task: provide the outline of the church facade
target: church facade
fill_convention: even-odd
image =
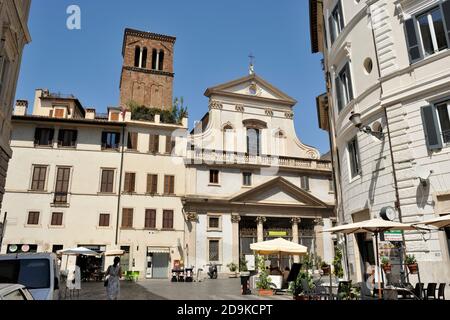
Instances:
[[[198,266],[217,264],[220,272],[228,272],[227,264],[232,263],[239,264],[240,259],[252,254],[249,244],[280,237],[305,245],[308,249],[330,263],[333,257],[333,242],[330,236],[320,233],[321,229],[332,225],[334,206],[334,191],[330,161],[321,159],[318,150],[302,143],[295,134],[293,109],[296,101],[254,73],[252,66],[248,76],[208,89],[204,94],[210,99],[209,111],[195,127],[189,139],[186,166],[187,193],[183,202],[187,221],[187,263]]]

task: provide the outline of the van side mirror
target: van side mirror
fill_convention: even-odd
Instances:
[[[55,278],[54,283],[54,290],[59,290],[59,280],[56,276]]]

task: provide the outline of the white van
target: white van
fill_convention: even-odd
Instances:
[[[60,277],[56,254],[47,253],[25,253],[23,254],[16,254],[0,255],[0,283],[20,284],[29,290],[35,300],[59,300],[59,281]]]

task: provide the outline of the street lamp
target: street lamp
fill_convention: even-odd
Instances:
[[[362,124],[361,115],[360,113],[351,112],[351,116],[349,119],[356,128],[360,130],[359,131],[372,135],[380,139],[383,137],[384,137],[384,133],[380,131],[373,131],[369,126],[365,126]]]

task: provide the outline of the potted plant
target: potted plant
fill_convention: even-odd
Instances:
[[[248,271],[247,262],[243,257],[240,260],[239,268],[240,272],[240,276],[243,277],[248,277],[250,276],[250,272]]]
[[[335,250],[335,257],[333,263],[334,269],[334,273],[336,277],[340,279],[344,277],[344,273],[342,265],[342,258],[343,256],[342,251],[340,248],[336,247]]]
[[[273,294],[273,288],[272,290],[273,283],[270,281],[269,274],[265,267],[264,259],[260,258],[258,260],[259,275],[258,273],[258,281],[256,282],[256,286],[258,290],[258,294],[261,296],[272,296]]]
[[[236,278],[237,276],[237,271],[238,267],[235,263],[231,263],[226,266],[229,268],[229,269],[231,273],[230,274],[230,278]]]
[[[331,266],[327,264],[327,263],[323,261],[321,264],[321,270],[323,271],[323,275],[326,276],[330,275],[331,271]]]
[[[297,279],[290,284],[289,291],[293,296],[294,300],[310,300],[310,296],[307,294],[313,287],[313,280],[311,276],[308,272],[309,271],[301,271],[298,275]],[[306,288],[303,286],[307,286]]]
[[[418,272],[418,265],[416,259],[414,255],[407,255],[405,259],[405,263],[407,266],[411,274],[417,274]]]
[[[381,261],[381,264],[383,269],[386,274],[390,274],[392,270],[392,266],[388,257],[383,257]]]

